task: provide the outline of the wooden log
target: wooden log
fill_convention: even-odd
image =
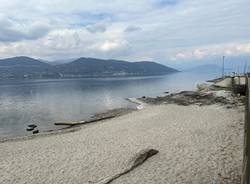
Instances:
[[[72,122],[59,122],[53,124],[57,125],[64,125],[71,126],[82,125],[95,122],[103,120],[110,119],[116,117],[115,115],[111,115],[113,116],[109,116],[98,118],[97,118],[90,120],[86,121]]]
[[[79,122],[58,122],[53,124],[56,125],[62,125],[73,126],[80,123],[85,123],[85,121],[81,121]]]
[[[126,168],[122,171],[118,173],[111,176],[109,176],[96,182],[91,182],[89,183],[104,184],[108,184],[115,180],[121,176],[130,172],[137,167],[143,164],[146,160],[159,152],[158,150],[152,149],[144,149],[137,153],[130,161]]]

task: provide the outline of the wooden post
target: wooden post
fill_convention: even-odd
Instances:
[[[233,94],[235,93],[234,89],[235,85],[234,87],[235,83],[235,77],[233,75],[231,78],[231,90]]]
[[[246,178],[247,184],[250,184],[250,172],[249,174],[250,170],[250,120],[249,103],[250,103],[249,100],[249,80],[247,76],[247,81],[246,85],[247,84],[246,88],[247,92],[247,103],[246,108],[247,112],[246,110],[247,115],[246,130],[246,158],[247,162],[246,169]]]
[[[243,168],[242,179],[241,183],[244,184],[250,184],[250,158],[249,160],[250,154],[249,148],[250,150],[250,124],[249,99],[249,80],[247,76],[246,77],[246,93],[245,110],[245,119],[244,136],[244,147],[243,164]]]

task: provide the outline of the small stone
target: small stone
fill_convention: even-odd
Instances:
[[[28,127],[32,128],[36,128],[38,126],[34,124],[29,124]]]
[[[26,128],[26,131],[33,131],[35,129],[33,127],[30,127]]]
[[[33,134],[38,134],[39,132],[39,130],[35,130],[34,129]]]

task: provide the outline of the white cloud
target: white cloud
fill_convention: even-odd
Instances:
[[[51,59],[59,59],[67,57],[80,57],[82,56],[97,57],[97,55],[101,57],[109,58],[109,56],[116,57],[127,51],[129,45],[128,41],[124,37],[123,27],[120,29],[115,26],[111,26],[104,32],[89,32],[88,28],[62,29],[56,29],[51,31],[45,36],[33,41],[27,40],[23,40],[18,42],[4,43],[0,43],[0,54],[2,58],[17,55],[26,55],[38,58]]]
[[[119,49],[124,48],[128,45],[127,41],[123,40],[116,40],[112,41],[106,40],[106,41],[99,43],[97,43],[89,47],[90,49],[97,50],[105,52],[107,52]]]
[[[86,26],[86,29],[92,33],[105,32],[107,29],[107,25],[104,23],[97,23],[95,24]]]
[[[16,55],[26,55],[49,59],[69,57],[87,56],[124,59],[137,60],[146,58],[163,62],[171,59],[174,63],[178,60],[189,60],[193,58],[200,59],[210,56],[223,54],[228,55],[237,55],[249,53],[250,33],[250,21],[249,0],[229,0],[225,1],[209,0],[142,0],[138,1],[130,0],[121,0],[117,1],[109,0],[104,1],[98,0],[55,0],[51,1],[47,0],[28,0],[24,2],[20,0],[0,0],[0,51],[1,57],[10,57]]]
[[[229,56],[238,56],[244,54],[250,54],[250,42],[248,43],[236,43],[226,44],[214,45],[206,46],[198,48],[185,49],[177,51],[170,56],[170,59],[174,61],[177,60],[184,60],[199,59],[203,59],[207,57],[216,56],[224,56],[222,55]]]
[[[36,21],[31,22],[25,21],[19,21],[10,19],[10,18],[0,14],[0,42],[15,42],[23,40],[35,40],[44,36],[48,33],[51,28],[49,25],[44,22]]]

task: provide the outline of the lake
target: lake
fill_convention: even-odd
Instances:
[[[54,123],[60,121],[77,121],[86,119],[97,113],[104,112],[116,108],[133,108],[136,106],[125,99],[131,97],[154,96],[163,95],[164,91],[175,92],[183,90],[195,90],[197,84],[219,76],[217,72],[199,73],[181,72],[162,76],[144,77],[114,78],[95,78],[73,79],[55,79],[23,80],[0,80],[0,138],[4,138],[22,136],[31,133],[26,131],[27,124],[37,124],[40,131],[55,129]]]

